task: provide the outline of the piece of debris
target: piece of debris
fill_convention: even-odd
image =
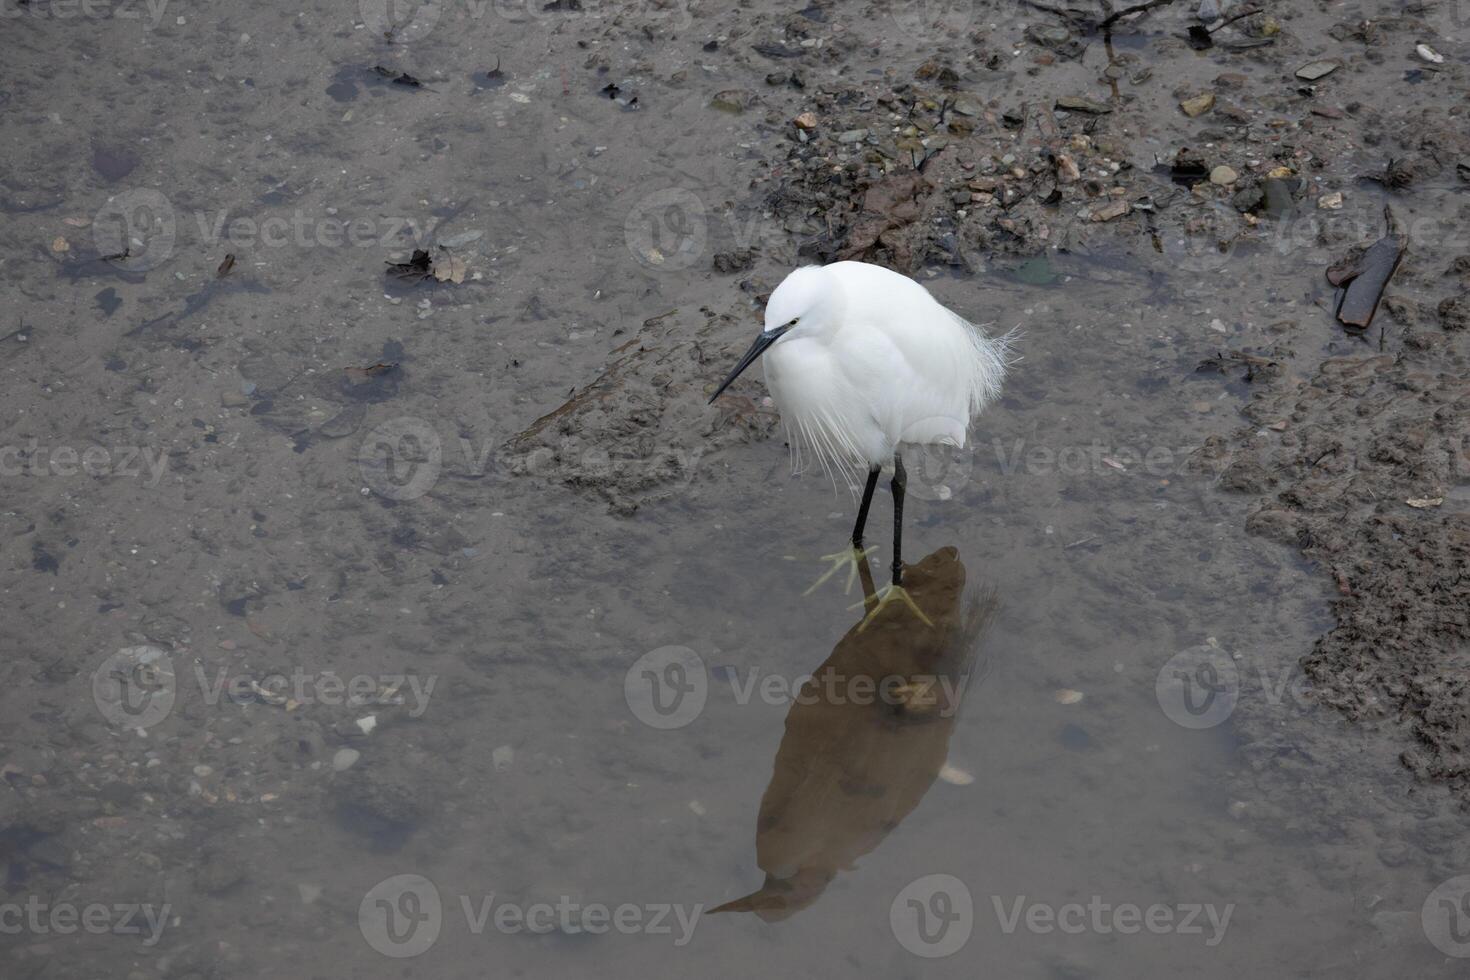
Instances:
[[[1062,96],[1055,101],[1055,108],[1067,111],[1098,115],[1110,113],[1112,109],[1106,104],[1078,96]]]
[[[1419,43],[1415,49],[1417,55],[1424,61],[1435,64],[1442,64],[1445,59],[1443,55],[1437,52],[1427,44]]]
[[[389,79],[392,83],[409,87],[421,87],[422,83],[415,77],[405,72],[397,72],[376,64],[372,69],[373,72],[382,77]]]
[[[1209,176],[1210,183],[1223,186],[1235,183],[1238,178],[1237,172],[1232,168],[1227,165],[1219,165],[1212,169]]]
[[[1181,110],[1188,116],[1192,118],[1202,115],[1210,110],[1215,105],[1215,97],[1213,93],[1205,93],[1183,100],[1179,103]]]
[[[343,368],[344,373],[350,381],[363,381],[389,373],[395,370],[399,367],[398,363],[379,362],[365,367],[351,367]]]
[[[1343,196],[1341,191],[1335,191],[1330,193],[1319,196],[1317,200],[1317,208],[1323,210],[1340,210],[1343,206]]]
[[[1118,199],[1112,201],[1093,211],[1090,219],[1095,222],[1103,222],[1115,219],[1129,213],[1131,209],[1129,204],[1126,200]]]
[[[1404,237],[1395,232],[1392,216],[1386,212],[1390,230],[1356,259],[1345,260],[1329,268],[1326,274],[1329,282],[1335,286],[1345,287],[1337,304],[1336,317],[1345,326],[1365,329],[1370,325],[1382,294],[1402,258],[1405,248]]]
[[[749,90],[741,89],[722,90],[714,95],[711,102],[712,107],[719,110],[734,113],[742,113],[756,101],[755,94]]]
[[[1442,506],[1444,499],[1442,496],[1428,498],[1409,498],[1404,502],[1409,506],[1418,509],[1426,509]]]
[[[482,87],[489,88],[497,88],[505,84],[506,78],[500,66],[500,60],[498,56],[496,65],[493,69],[487,70],[475,77],[476,83]]]
[[[1076,183],[1081,177],[1079,166],[1071,155],[1064,153],[1057,153],[1054,160],[1057,182],[1065,184]]]
[[[228,253],[217,269],[217,277],[222,278],[229,274],[235,263],[235,257],[233,253]]]
[[[713,267],[715,271],[724,274],[733,274],[746,271],[752,268],[754,264],[754,253],[748,249],[740,249],[726,252],[716,253],[713,258]]]
[[[433,263],[432,276],[440,282],[463,283],[467,272],[467,265],[464,259],[446,252]]]
[[[466,261],[452,254],[441,244],[439,258],[431,259],[428,250],[415,249],[409,261],[398,263],[388,262],[387,275],[409,283],[418,283],[431,278],[440,282],[463,283],[468,270]]]
[[[793,119],[793,123],[798,129],[810,131],[816,128],[818,124],[818,119],[814,112],[807,111],[799,114]]]
[[[1170,178],[1177,183],[1190,186],[1209,176],[1212,170],[1203,158],[1187,147],[1181,147],[1168,167]]]
[[[1305,64],[1297,69],[1295,73],[1296,77],[1308,81],[1313,81],[1322,78],[1336,70],[1340,66],[1340,62],[1329,60],[1320,60]]]
[[[942,767],[938,775],[939,779],[951,785],[964,786],[972,784],[975,778],[972,774],[947,762]]]
[[[753,50],[765,57],[773,59],[798,58],[805,53],[803,48],[789,48],[784,44],[768,42],[762,42],[752,46]]]
[[[387,274],[403,280],[415,282],[430,278],[432,274],[431,263],[427,250],[415,249],[409,261],[404,263],[388,263]]]

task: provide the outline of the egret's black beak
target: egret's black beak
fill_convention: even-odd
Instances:
[[[789,323],[772,330],[762,332],[708,401],[709,405],[747,368],[759,358],[762,353],[788,331],[795,324]]]

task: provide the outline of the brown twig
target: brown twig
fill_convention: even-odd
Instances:
[[[1135,4],[1113,13],[1106,17],[1099,25],[1099,29],[1106,33],[1110,31],[1111,26],[1120,19],[1131,14],[1145,12],[1155,8],[1172,4],[1176,0],[1146,0],[1146,2]]]
[[[1223,20],[1212,28],[1208,28],[1208,33],[1212,34],[1227,25],[1241,19],[1259,14],[1263,12],[1261,8],[1251,8]]]

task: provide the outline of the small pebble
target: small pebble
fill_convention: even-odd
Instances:
[[[952,785],[963,786],[972,784],[975,778],[972,774],[958,767],[946,762],[940,770],[939,778],[943,781]]]
[[[1209,111],[1215,105],[1215,96],[1211,93],[1206,93],[1184,100],[1179,103],[1181,109],[1187,116],[1197,117]]]
[[[360,759],[361,754],[358,750],[350,748],[342,748],[335,753],[332,759],[332,767],[334,771],[341,772],[350,768]]]
[[[1219,185],[1226,185],[1233,184],[1238,179],[1238,175],[1236,171],[1227,165],[1219,165],[1212,169],[1209,180],[1213,183]]]
[[[1336,70],[1339,66],[1339,62],[1323,60],[1309,63],[1298,68],[1295,73],[1298,78],[1311,81],[1322,78]]]

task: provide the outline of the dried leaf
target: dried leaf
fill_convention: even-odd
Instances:
[[[467,265],[463,259],[456,256],[446,254],[434,262],[432,274],[436,280],[442,282],[463,283],[467,270]]]

